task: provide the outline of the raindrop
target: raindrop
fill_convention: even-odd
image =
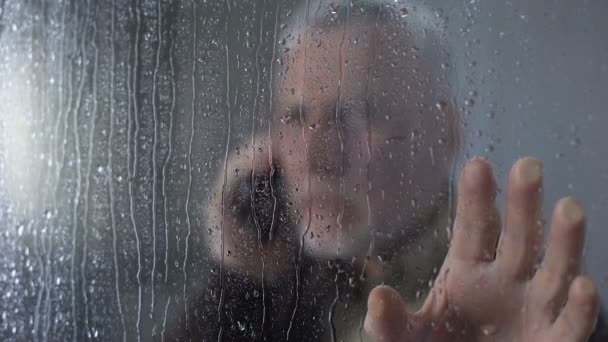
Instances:
[[[486,336],[490,336],[496,334],[497,330],[498,330],[496,326],[494,325],[484,325],[486,326],[482,326],[481,330],[483,335]]]
[[[409,13],[410,12],[406,9],[408,8],[401,8],[400,11],[400,16],[403,18],[407,17]]]
[[[573,147],[578,147],[581,143],[581,139],[577,137],[570,139],[570,145]]]
[[[329,4],[330,8],[330,12],[332,15],[336,15],[337,13],[338,8],[339,10],[339,5],[334,2],[333,2]]]
[[[246,327],[244,323],[240,321],[237,321],[238,327],[240,331],[244,331]]]
[[[438,101],[435,105],[437,109],[441,111],[445,110],[446,106],[447,108],[447,103],[444,101]]]
[[[286,114],[282,116],[280,120],[282,124],[287,124],[289,123],[291,119],[291,115],[290,114]]]

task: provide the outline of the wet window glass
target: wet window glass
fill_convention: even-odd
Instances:
[[[586,233],[581,270],[592,277],[605,304],[608,297],[606,240],[608,165],[604,156],[608,78],[607,3],[596,1],[561,2],[516,0],[503,2],[418,0],[253,0],[135,0],[87,1],[0,0],[0,340],[29,340],[368,341],[365,320],[370,290],[385,283],[396,290],[411,313],[421,308],[440,274],[449,275],[449,267],[442,268],[460,216],[459,178],[467,161],[478,156],[490,162],[496,175],[498,210],[508,217],[506,198],[513,192],[506,183],[516,159],[532,155],[544,164],[543,201],[537,223],[550,222],[554,204],[563,196],[575,196],[586,209]],[[552,256],[540,245],[527,246],[537,256]],[[490,324],[480,328],[484,335],[502,332]]]

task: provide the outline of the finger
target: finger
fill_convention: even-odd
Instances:
[[[529,279],[533,273],[534,268],[539,256],[543,239],[542,210],[542,165],[538,160],[531,158],[523,158],[516,162],[510,173],[508,186],[504,228],[501,235],[497,253],[497,265],[506,276],[518,279]]]
[[[578,342],[587,341],[591,335],[593,331],[599,315],[599,296],[597,287],[591,278],[584,276],[578,276],[572,283],[569,290],[567,303],[555,322],[553,327],[556,336],[566,337],[567,341]]]
[[[368,300],[368,310],[364,324],[365,329],[368,335],[380,341],[403,341],[407,329],[408,317],[406,306],[398,292],[390,287],[384,286],[378,286],[371,291]]]
[[[579,273],[584,243],[585,228],[585,216],[582,206],[571,198],[564,198],[558,202],[554,210],[552,220],[552,226],[546,254],[542,264],[533,281],[533,288],[538,290],[541,307],[555,317],[565,300],[571,279]]]
[[[480,159],[472,159],[465,167],[459,182],[459,191],[456,217],[449,255],[451,257],[470,262],[490,261],[494,259],[495,249],[500,227],[499,214],[495,204],[496,192],[496,186],[491,167],[487,161]]]

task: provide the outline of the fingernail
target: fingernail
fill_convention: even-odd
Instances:
[[[576,223],[581,222],[584,218],[584,211],[581,205],[575,200],[571,198],[566,198],[563,207],[563,212],[565,216],[569,222]]]
[[[528,183],[533,183],[538,182],[541,178],[543,173],[543,169],[542,165],[538,160],[531,158],[526,158],[519,161],[523,164],[521,167],[521,175],[524,181]]]

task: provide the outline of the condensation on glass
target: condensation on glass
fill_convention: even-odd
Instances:
[[[76,1],[0,1],[0,339],[5,340],[355,340],[364,339],[362,328],[367,293],[375,285],[388,282],[402,292],[413,309],[420,304],[446,251],[453,206],[454,175],[462,159],[479,153],[498,163],[499,175],[518,154],[534,154],[560,170],[550,179],[549,197],[571,191],[590,201],[590,237],[601,240],[606,234],[593,226],[607,217],[601,210],[608,198],[590,183],[574,176],[584,174],[606,185],[608,165],[599,160],[606,117],[601,111],[606,86],[608,47],[593,28],[602,28],[597,3],[544,7],[518,1],[497,5],[432,1],[324,1],[317,0],[201,1]],[[600,264],[608,258],[599,244],[589,243],[589,267],[607,291]],[[565,16],[580,25],[575,29],[549,30],[565,24]]]

